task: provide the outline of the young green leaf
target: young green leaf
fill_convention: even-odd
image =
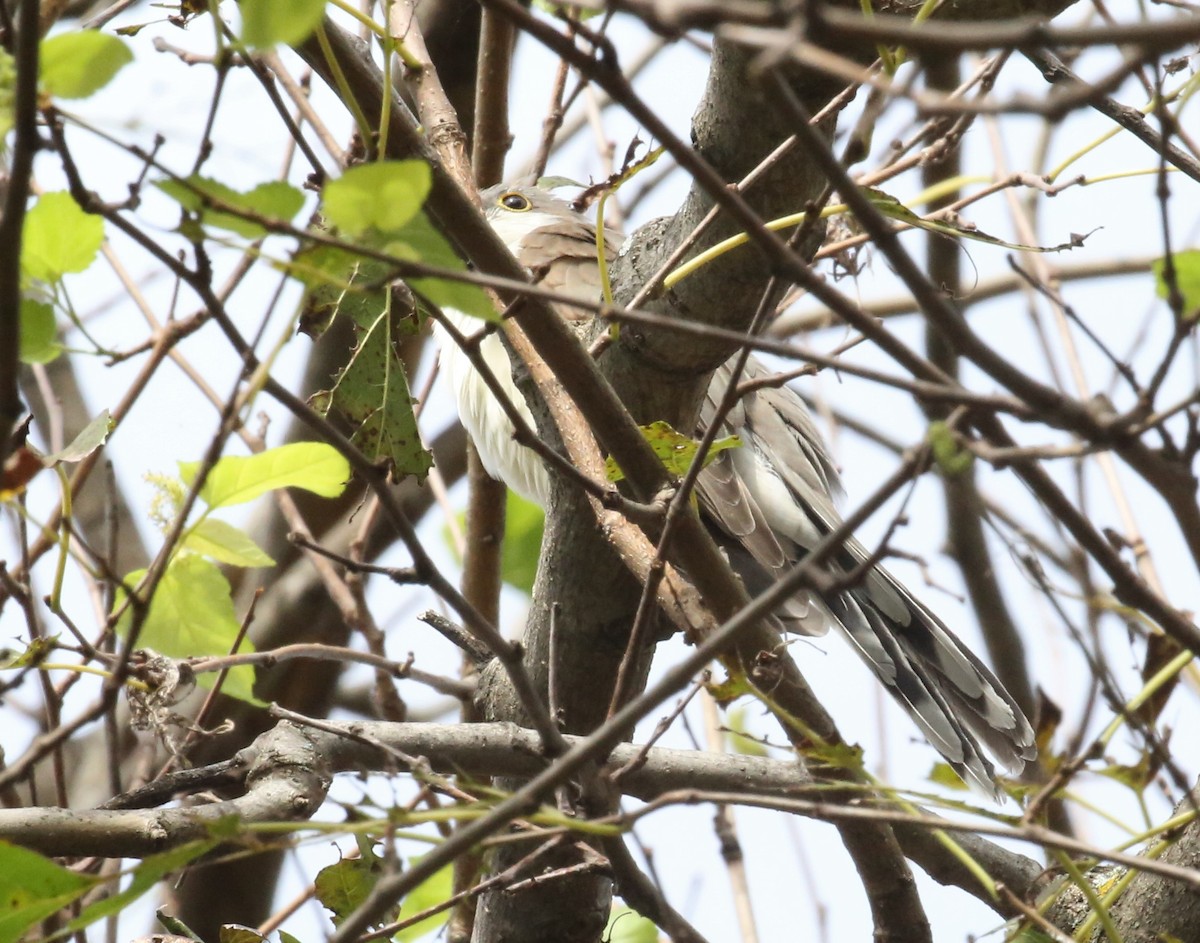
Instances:
[[[0,943],[14,943],[25,938],[25,934],[40,922],[76,900],[98,883],[99,879],[70,871],[33,852],[4,842],[0,842]]]
[[[275,561],[260,548],[245,532],[226,522],[206,516],[186,533],[183,542],[185,548],[199,554],[210,557],[224,564],[242,567],[271,567]]]
[[[104,443],[116,424],[106,408],[85,426],[67,446],[57,452],[45,456],[44,461],[48,465],[64,462],[78,462],[92,453]]]
[[[501,574],[504,581],[531,595],[539,561],[545,520],[544,510],[509,489],[507,500],[505,527],[505,537],[502,549]]]
[[[29,299],[22,299],[20,306],[20,324],[19,355],[22,362],[28,364],[41,364],[53,361],[63,350],[57,341],[57,328],[54,310],[50,305]]]
[[[246,45],[256,48],[268,48],[279,43],[293,45],[305,40],[320,24],[324,15],[326,0],[242,0],[240,7],[242,22],[242,38]]]
[[[300,442],[273,448],[251,456],[228,456],[219,460],[210,471],[199,496],[213,509],[245,503],[269,491],[287,487],[297,487],[324,497],[336,497],[341,494],[350,476],[349,463],[333,447],[324,443]],[[200,466],[200,462],[180,462],[180,478],[190,487]]]
[[[711,682],[705,687],[709,694],[721,707],[726,707],[740,697],[747,694],[754,694],[754,690],[745,677],[733,675],[720,682]]]
[[[14,58],[6,51],[0,48],[0,142],[2,142],[14,125],[16,76],[17,72]]]
[[[195,554],[179,554],[172,559],[157,587],[139,637],[139,644],[171,658],[181,659],[196,656],[220,656],[229,654],[241,629],[232,604],[230,584],[215,564]],[[225,694],[258,704],[253,696],[254,670],[249,666],[238,666],[229,671],[222,689]],[[119,634],[127,634],[132,618],[132,609],[128,607],[116,626]],[[145,570],[136,570],[126,577],[126,585],[136,586],[145,575]],[[203,674],[198,681],[210,688],[215,677]],[[254,651],[253,644],[243,639],[239,652]],[[124,602],[124,592],[118,592],[118,605]]]
[[[46,660],[55,649],[59,636],[35,638],[22,650],[15,650],[9,647],[0,650],[0,669],[7,670],[23,667],[36,667]]]
[[[958,791],[968,791],[968,785],[948,763],[942,762],[935,762],[927,778],[930,782],[948,789]]]
[[[609,920],[602,938],[610,943],[658,943],[659,937],[658,930],[654,923],[626,906],[614,906],[611,911]]]
[[[453,866],[448,865],[435,873],[405,896],[402,906],[397,916],[397,922],[401,922],[421,912],[446,901],[453,892]],[[450,910],[447,909],[398,932],[391,938],[396,943],[407,943],[421,938],[440,928],[449,918]],[[415,864],[420,858],[410,859],[410,865]]]
[[[453,271],[466,271],[466,267],[442,234],[433,225],[422,211],[402,228],[394,232],[385,250],[403,260],[419,262]],[[453,308],[486,321],[498,321],[499,317],[488,295],[477,285],[451,279],[427,277],[413,278],[407,280],[413,289],[441,308]]]
[[[97,921],[122,912],[129,904],[157,886],[165,876],[180,869],[210,851],[219,843],[215,840],[204,839],[186,843],[176,848],[147,857],[132,869],[132,878],[124,889],[96,901],[87,906],[79,916],[65,928],[69,931],[79,930]]]
[[[204,225],[227,230],[248,239],[256,239],[267,235],[269,221],[290,222],[303,207],[305,197],[300,190],[282,181],[270,181],[260,184],[245,192],[238,191],[218,181],[197,175],[193,175],[183,180],[164,180],[156,182],[156,186],[190,212],[198,215]]]
[[[957,239],[965,239],[1025,252],[1046,253],[1066,251],[1083,245],[1084,236],[1073,236],[1066,242],[1051,246],[1041,246],[1009,242],[988,234],[971,225],[950,219],[934,220],[925,219],[906,206],[889,193],[873,188],[862,188],[862,193],[882,215],[913,227]]]
[[[67,192],[50,192],[42,195],[26,215],[23,225],[21,252],[21,266],[24,277],[51,283],[59,280],[64,274],[83,271],[89,267],[96,257],[104,238],[103,220],[98,216],[85,213]]]
[[[252,928],[235,924],[226,924],[221,926],[218,932],[218,943],[268,943],[268,937]]]
[[[948,425],[941,421],[934,421],[928,429],[927,438],[935,461],[943,474],[952,477],[967,473],[973,465],[974,455],[971,451],[963,448]]]
[[[80,99],[88,97],[109,83],[120,69],[134,59],[127,45],[115,36],[95,30],[82,30],[62,34],[43,40],[40,49],[39,76],[42,88],[49,95],[66,99]]]
[[[769,755],[766,747],[753,735],[748,732],[745,722],[746,712],[744,707],[739,706],[729,709],[726,713],[725,727],[726,731],[726,747],[731,752],[748,756],[765,757]]]
[[[510,489],[507,493],[504,540],[502,546],[501,575],[505,583],[531,595],[538,565],[545,520],[544,511],[535,504],[521,497]],[[448,526],[443,532],[448,546],[454,551]],[[465,524],[466,515],[464,511],[458,515],[460,526]]]
[[[339,178],[329,181],[324,187],[322,211],[327,220],[345,235],[357,237],[369,231],[392,232],[408,224],[420,211],[430,190],[432,178],[428,164],[419,160],[392,160],[359,165],[349,169]]]
[[[1175,285],[1182,298],[1182,316],[1187,321],[1194,321],[1200,317],[1200,250],[1186,250],[1172,254],[1171,258]],[[1170,297],[1170,289],[1164,277],[1165,269],[1165,259],[1154,260],[1151,267],[1156,281],[1156,290],[1159,297],[1165,299]]]

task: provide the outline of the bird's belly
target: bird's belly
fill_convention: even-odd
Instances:
[[[520,495],[544,507],[548,503],[549,485],[547,473],[541,459],[531,450],[517,443],[513,424],[467,356],[439,326],[434,327],[439,333],[443,370],[457,401],[459,415],[473,442],[484,466],[490,475],[503,481]],[[515,405],[518,413],[531,429],[536,429],[534,420],[523,396],[513,382],[508,352],[499,337],[493,334],[483,339],[479,346],[479,351],[507,399]],[[465,317],[457,327],[468,335],[475,332],[479,322]]]

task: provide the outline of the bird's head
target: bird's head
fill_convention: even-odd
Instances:
[[[484,190],[481,194],[485,215],[494,229],[517,259],[539,279],[543,287],[589,301],[596,301],[600,295],[600,285],[596,225],[571,203],[545,189],[502,185]],[[607,260],[614,258],[622,240],[616,231],[606,228],[604,246]],[[567,311],[567,316],[573,320],[583,319],[584,313]]]
[[[508,245],[519,243],[527,234],[547,227],[555,229],[578,227],[594,234],[594,225],[570,203],[549,191],[535,187],[518,187],[499,185],[482,191],[483,208],[491,225]]]

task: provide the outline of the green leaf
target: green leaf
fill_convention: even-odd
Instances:
[[[181,204],[188,212],[198,215],[204,225],[227,230],[248,239],[258,239],[268,234],[270,222],[289,223],[304,206],[305,196],[300,190],[282,181],[270,181],[260,184],[245,192],[238,191],[219,181],[197,175],[193,175],[183,180],[163,180],[156,183],[158,188]]]
[[[81,272],[87,269],[95,259],[104,238],[103,220],[98,216],[85,213],[67,192],[52,192],[43,194],[24,219],[21,252],[21,266],[25,277],[54,283],[66,273]]]
[[[1182,298],[1182,315],[1185,321],[1194,321],[1200,318],[1200,250],[1185,250],[1171,255],[1175,285]],[[1170,289],[1164,278],[1165,266],[1165,259],[1154,260],[1151,266],[1156,282],[1156,291],[1160,298],[1169,299]]]
[[[301,943],[303,942],[293,935],[280,929],[279,933],[280,943]]]
[[[969,788],[966,783],[948,763],[936,762],[933,766],[927,778],[929,782],[955,791],[965,791]]]
[[[218,932],[218,943],[267,943],[267,937],[252,928],[235,924],[226,924],[221,926]]]
[[[180,869],[213,849],[219,843],[215,840],[204,839],[186,843],[176,848],[147,857],[132,869],[132,879],[125,889],[90,904],[66,929],[70,931],[81,929],[97,921],[121,912],[134,901],[159,884],[165,876]]]
[[[133,56],[126,44],[115,36],[95,30],[84,30],[62,34],[43,40],[40,49],[39,76],[43,90],[50,95],[67,99],[87,98],[109,83],[119,70],[133,60]]]
[[[0,48],[0,151],[4,151],[4,139],[14,126],[16,73],[15,59],[6,51]]]
[[[540,557],[540,552],[545,520],[544,512],[540,507],[518,495],[510,489],[507,497],[505,531],[505,536],[502,552],[502,577],[505,582],[531,595]]]
[[[405,898],[396,920],[401,922],[425,910],[447,901],[453,892],[453,866],[447,865],[438,871],[411,891]],[[442,927],[449,918],[451,910],[447,909],[396,933],[391,939],[396,943],[406,943],[420,938]],[[410,866],[414,865],[421,859],[418,857],[410,859]]]
[[[815,764],[843,771],[851,771],[861,774],[864,768],[862,747],[851,744],[813,744],[803,750],[803,755],[810,765]]]
[[[610,943],[658,943],[659,935],[656,925],[627,906],[613,906],[607,926],[602,938]]]
[[[196,656],[221,656],[228,655],[241,629],[233,607],[229,583],[215,564],[195,554],[179,554],[171,560],[155,592],[138,640],[139,644],[171,658],[181,659]],[[222,689],[225,694],[254,703],[260,703],[253,697],[254,671],[250,665],[234,667],[228,674]],[[118,622],[117,631],[123,636],[127,635],[132,619],[132,608],[128,608]],[[124,582],[131,586],[138,585],[147,571],[138,570],[127,575]],[[201,675],[198,682],[210,688],[216,678],[212,675]],[[247,640],[243,640],[239,652],[252,652],[255,647]],[[117,605],[124,603],[124,592],[118,592]]]
[[[64,462],[77,462],[88,456],[103,444],[115,426],[115,422],[106,408],[85,426],[68,445],[59,451],[45,456],[44,461],[48,465]]]
[[[393,232],[408,224],[419,212],[431,188],[431,172],[428,164],[419,160],[382,161],[351,167],[339,178],[328,182],[324,189],[322,210],[328,221],[348,236],[360,236],[370,230]]]
[[[0,943],[18,943],[32,927],[76,900],[98,883],[98,879],[74,873],[35,853],[0,841]]]
[[[745,723],[746,712],[744,707],[737,707],[727,711],[726,718],[726,745],[731,752],[748,756],[765,757],[769,755],[766,747],[756,738],[748,733]]]
[[[269,556],[242,530],[226,522],[212,518],[204,518],[188,531],[182,544],[185,548],[199,554],[205,555],[225,564],[241,567],[271,567],[275,561]]]
[[[973,465],[974,453],[961,447],[958,440],[948,425],[941,421],[935,421],[930,424],[927,436],[935,462],[944,474],[951,477],[961,475],[969,471]]]
[[[1127,765],[1123,764],[1112,764],[1100,769],[1090,770],[1120,783],[1139,795],[1143,793],[1151,782],[1158,771],[1158,766],[1152,762],[1149,753],[1143,750],[1136,763]]]
[[[413,409],[413,401],[396,347],[399,335],[415,329],[405,327],[402,319],[392,318],[390,309],[384,308],[367,327],[358,327],[358,342],[349,361],[336,377],[332,390],[319,393],[311,397],[312,406],[324,415],[335,408],[356,428],[351,440],[372,460],[385,459],[393,463],[397,476],[414,475],[422,480],[432,466],[432,456],[422,443]]]
[[[649,425],[638,426],[643,435],[663,465],[673,476],[680,477],[687,472],[699,449],[699,442],[678,432],[666,421],[657,421]],[[720,452],[742,446],[741,439],[734,434],[714,441],[705,456],[704,466],[708,465]],[[606,459],[606,474],[610,481],[621,481],[625,475],[614,459],[610,457]]]
[[[755,694],[754,689],[743,675],[730,675],[720,682],[711,682],[706,685],[706,689],[711,697],[722,707],[726,707],[738,698],[747,694]]]
[[[545,515],[542,509],[509,489],[507,493],[505,520],[505,532],[502,548],[501,575],[504,582],[531,595],[540,556],[540,549],[544,529]],[[450,528],[446,526],[442,531],[447,546],[457,555],[457,548],[452,539]],[[460,512],[456,515],[461,528],[466,529],[466,512]]]
[[[212,509],[245,503],[269,491],[287,487],[297,487],[328,498],[340,496],[350,476],[348,460],[326,443],[300,442],[273,448],[251,456],[228,456],[217,461],[206,478],[200,496]],[[179,462],[180,478],[190,487],[200,466],[200,462]]]
[[[324,333],[337,317],[344,316],[363,326],[368,326],[389,303],[390,289],[386,283],[392,267],[381,261],[364,257],[334,246],[316,244],[303,248],[284,268],[288,273],[305,284],[308,288],[300,315],[299,331],[316,340]]]
[[[572,3],[569,7],[547,0],[533,0],[533,7],[546,13],[555,18],[568,16],[585,22],[603,12],[603,6],[597,3],[589,3],[585,0],[581,3]]]
[[[62,347],[57,341],[57,328],[54,310],[50,305],[29,299],[22,299],[20,306],[20,326],[19,355],[22,362],[28,364],[38,364],[52,362],[62,352]]]
[[[924,219],[893,196],[883,191],[872,188],[861,188],[861,192],[882,215],[915,228],[957,239],[966,239],[1020,251],[1039,253],[1059,252],[1081,247],[1084,243],[1085,236],[1074,235],[1066,242],[1051,246],[1041,246],[1009,242],[990,235],[969,224],[948,220],[930,220]]]
[[[305,40],[320,24],[324,15],[325,0],[242,0],[240,7],[242,22],[242,40],[249,46],[257,48],[271,47],[279,43],[293,45]]]
[[[0,669],[7,670],[23,667],[36,667],[46,660],[55,649],[59,636],[36,638],[30,641],[25,650],[17,651],[6,647],[0,657]]]
[[[338,925],[366,899],[382,874],[382,860],[360,841],[360,857],[345,858],[320,870],[314,881],[314,890],[317,900],[331,912],[333,924]],[[393,912],[380,918],[379,924],[392,922]]]
[[[162,943],[200,943],[204,943],[200,936],[183,921],[173,915],[168,913],[161,907],[154,913],[159,924],[168,934]]]
[[[466,267],[445,238],[431,223],[425,213],[421,212],[402,228],[394,233],[385,250],[401,259],[436,266],[453,271],[467,271]],[[486,292],[477,285],[445,278],[421,277],[407,280],[413,289],[441,308],[452,308],[487,321],[500,320],[495,307]]]

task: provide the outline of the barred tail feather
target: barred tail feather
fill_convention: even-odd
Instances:
[[[879,567],[875,572],[896,587],[908,605],[904,621],[888,618],[864,588],[850,589],[827,601],[838,625],[863,660],[907,712],[935,748],[966,782],[999,799],[993,768],[983,746],[1010,772],[1019,772],[1035,754],[1033,731],[1023,714],[999,681],[933,614],[902,589],[886,571]]]

